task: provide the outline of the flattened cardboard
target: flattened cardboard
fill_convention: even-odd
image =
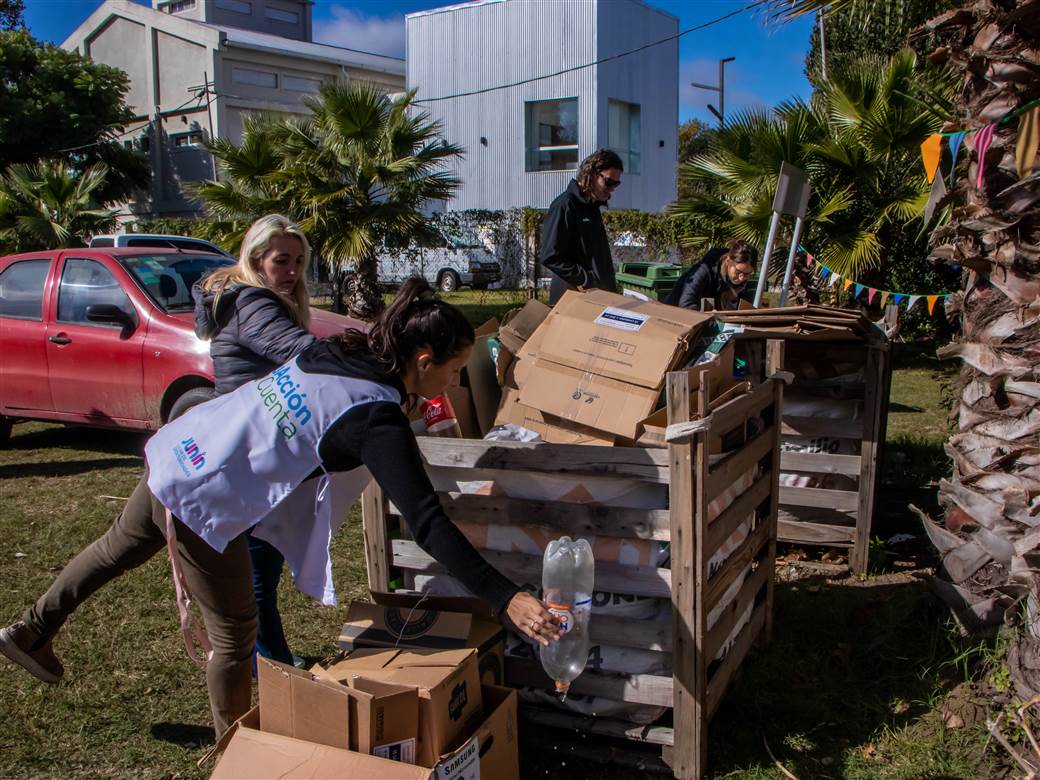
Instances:
[[[481,438],[479,427],[471,393],[468,387],[459,386],[448,388],[446,393],[455,412],[464,438]]]
[[[262,778],[277,778],[281,780],[314,780],[318,778],[378,778],[382,780],[435,780],[436,774],[430,769],[292,738],[259,730],[260,710],[256,706],[229,730],[225,749],[211,776],[215,780],[258,780]]]
[[[440,755],[456,748],[481,720],[481,699],[477,655],[474,649],[438,651],[421,649],[401,650],[358,649],[325,670],[338,680],[350,679],[357,675],[393,684],[414,686],[418,689],[420,738],[417,763],[432,767]]]
[[[359,677],[340,681],[319,667],[308,671],[258,657],[258,685],[262,716],[259,727],[264,731],[364,753],[394,752],[407,762],[413,762],[418,734],[418,693],[414,687],[389,684]]]
[[[711,315],[650,301],[643,301],[599,290],[585,292],[567,291],[537,331],[541,337],[537,349],[537,358],[625,383],[654,389],[662,387],[665,375],[688,349],[691,337]],[[525,352],[526,347],[520,350],[520,359],[533,357]]]
[[[495,415],[500,400],[501,388],[497,376],[496,363],[492,360],[489,341],[493,336],[477,336],[470,358],[465,367],[474,407],[479,434],[474,438],[481,438],[493,427]]]
[[[499,338],[503,346],[515,355],[546,318],[552,310],[546,305],[535,299],[531,299],[511,317],[507,318],[499,330]]]

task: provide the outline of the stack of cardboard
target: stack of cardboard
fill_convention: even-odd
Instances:
[[[717,320],[743,327],[746,334],[774,338],[868,341],[882,339],[884,335],[862,312],[815,304],[799,306],[767,309],[744,309],[737,311],[715,313]]]
[[[518,767],[515,690],[480,684],[476,650],[364,649],[353,651],[337,662],[305,671],[264,659],[258,659],[259,704],[231,728],[217,747],[224,751],[212,774],[214,778],[302,778],[325,777],[418,780],[479,777],[518,778]]]

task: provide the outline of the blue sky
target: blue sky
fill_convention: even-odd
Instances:
[[[757,105],[770,106],[790,97],[808,97],[811,91],[801,69],[809,43],[812,19],[803,19],[780,26],[768,24],[761,15],[746,12],[710,28],[680,38],[680,120],[695,117],[712,123],[716,121],[705,107],[710,102],[717,106],[717,94],[692,88],[690,82],[717,83],[719,58],[735,56],[737,61],[726,64],[726,113]],[[342,46],[404,57],[404,14],[450,3],[428,0],[316,0],[314,7],[314,40]],[[26,0],[26,22],[35,36],[58,44],[101,4],[101,0]],[[681,31],[745,6],[746,0],[651,0],[650,4],[679,17]],[[567,2],[571,0],[530,0],[534,2]]]

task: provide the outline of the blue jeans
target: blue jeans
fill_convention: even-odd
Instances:
[[[256,639],[256,653],[261,656],[292,665],[293,659],[286,640],[277,603],[277,592],[284,562],[282,554],[269,543],[247,534],[249,552],[252,565],[253,589],[256,602],[258,623]]]

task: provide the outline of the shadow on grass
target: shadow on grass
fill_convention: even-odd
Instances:
[[[113,468],[143,466],[143,461],[138,458],[123,457],[125,458],[109,458],[59,461],[36,463],[25,463],[9,464],[0,466],[0,479],[24,478],[33,477],[63,477],[95,472]]]
[[[191,749],[199,749],[212,747],[215,737],[213,727],[189,724],[161,722],[152,724],[150,730],[152,737],[158,740],[182,746]]]
[[[32,451],[51,448],[71,450],[96,450],[138,456],[142,456],[145,444],[150,434],[141,432],[94,428],[82,426],[72,426],[30,423],[24,426],[16,425],[10,440],[4,449],[8,451]]]

